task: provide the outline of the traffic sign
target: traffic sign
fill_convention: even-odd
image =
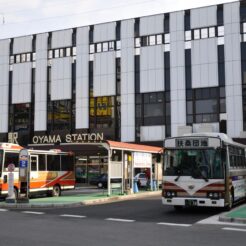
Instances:
[[[20,160],[19,164],[20,168],[27,168],[28,166],[28,160]]]
[[[15,165],[12,163],[11,162],[8,166],[8,172],[13,172],[15,169]]]

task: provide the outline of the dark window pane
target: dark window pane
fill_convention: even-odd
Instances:
[[[218,96],[218,89],[216,88],[210,88],[210,98],[217,98]]]
[[[196,123],[202,123],[202,115],[196,115]]]
[[[217,100],[213,100],[211,99],[209,100],[199,100],[195,102],[195,104],[196,114],[209,113],[217,113],[218,111],[218,109]]]
[[[58,155],[47,155],[47,170],[52,171],[60,171],[60,156]]]
[[[205,88],[203,89],[202,90],[202,99],[206,99],[209,98],[209,93],[210,95],[209,90],[209,88]]]
[[[41,171],[45,171],[46,169],[46,162],[45,155],[41,155],[40,153],[39,158],[39,170]]]
[[[147,46],[148,44],[148,37],[147,36],[143,36],[142,38],[141,36],[141,46]]]
[[[225,96],[225,87],[221,87],[220,90],[220,98],[226,97]]]
[[[220,99],[220,113],[226,113],[226,100],[224,99]]]
[[[197,100],[202,99],[202,90],[200,89],[196,89],[195,92],[196,99],[199,99]]]
[[[193,97],[192,96],[193,93],[192,90],[187,90],[186,93],[186,99],[188,100],[192,100]]]
[[[149,117],[154,116],[152,117],[158,116],[162,116],[164,115],[164,111],[163,104],[159,104],[155,103],[156,104],[150,104],[144,105],[144,117]]]
[[[189,115],[193,114],[193,101],[188,101],[187,104],[187,114],[189,114]]]
[[[193,122],[193,117],[194,116],[190,115],[188,116],[187,117],[187,124],[192,124]]]
[[[170,23],[169,18],[169,13],[167,13],[166,15],[165,13],[164,22],[164,33],[169,33],[169,27]]]
[[[72,155],[62,155],[61,158],[61,171],[73,171],[74,169],[74,156]]]
[[[19,154],[17,153],[11,153],[5,152],[5,155],[4,168],[8,168],[9,163],[10,164],[14,164],[16,168],[17,167],[19,166]]]
[[[184,22],[185,26],[185,30],[190,30],[190,12],[191,11],[187,10],[185,12],[185,22],[184,20],[185,24]]]
[[[157,102],[160,103],[164,101],[164,95],[161,91],[160,93],[157,93]]]
[[[151,93],[149,97],[150,103],[155,103],[157,100],[157,94],[155,93]]]

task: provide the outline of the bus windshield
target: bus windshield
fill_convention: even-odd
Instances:
[[[2,175],[2,170],[3,156],[3,150],[0,150],[0,178]]]
[[[202,178],[206,180],[209,179],[219,179],[223,178],[224,174],[220,150],[210,149],[191,149],[187,150],[181,149],[183,150],[165,150],[165,161],[164,176],[191,176],[196,179],[200,179]]]

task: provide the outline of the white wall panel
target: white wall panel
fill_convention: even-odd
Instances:
[[[76,67],[77,65],[76,74],[76,129],[85,129],[89,128],[89,76],[88,72],[89,68],[89,44],[88,39],[89,31],[88,27],[77,28],[77,56]]]
[[[164,89],[164,55],[163,46],[159,45],[158,46],[154,46],[144,47],[141,48],[140,63],[140,92],[143,93],[159,91],[163,91]]]
[[[211,39],[207,39],[199,40],[192,41],[191,59],[192,67],[192,88],[196,88],[213,87],[218,86],[218,62],[217,41],[216,37]]]
[[[163,33],[164,31],[164,16],[162,13],[161,15],[157,15],[144,17],[140,18],[140,36],[148,35],[153,34]]]
[[[171,89],[171,136],[178,136],[178,127],[186,125],[186,108],[185,85],[185,63],[184,54],[185,50],[184,43],[184,11],[178,11],[180,12],[170,13],[170,35],[171,39],[170,48],[170,59]]]
[[[72,46],[72,29],[67,29],[69,30],[64,30],[52,32],[52,49],[65,47],[69,47]]]
[[[205,7],[201,8],[191,9],[191,29],[196,28],[212,26],[216,26],[217,24],[217,6],[208,6],[210,7]]]
[[[100,96],[112,96],[116,94],[116,85],[115,64],[115,52],[113,51],[111,52],[97,53],[95,54],[94,65],[94,83],[93,92],[95,97]]]
[[[31,76],[32,64],[30,61],[29,63],[15,64],[13,64],[13,77],[12,86],[13,84],[12,93],[12,102],[13,104],[24,103],[30,103],[31,101]]]
[[[32,36],[26,36],[22,37],[14,38],[13,51],[14,54],[24,53],[28,52],[32,52]]]
[[[225,71],[226,93],[227,124],[227,132],[230,137],[240,137],[243,130],[243,120],[242,97],[241,74],[241,61],[240,38],[240,19],[239,10],[240,2],[234,2],[232,3],[224,4],[224,11],[225,33]]]
[[[38,34],[36,37],[36,67],[35,88],[35,102],[34,123],[34,130],[37,131],[46,131],[47,129],[47,45],[48,33],[44,33],[42,34]]]
[[[71,82],[72,84],[71,77],[71,69],[72,59],[71,57],[68,57],[64,58],[60,58],[54,59],[52,60],[51,77],[51,100],[62,100],[71,99]]]
[[[99,24],[94,26],[94,42],[100,42],[114,40],[116,39],[116,34],[115,36],[116,30],[116,22],[109,22],[111,23]]]
[[[163,140],[165,137],[165,126],[163,125],[159,125],[161,126],[141,126],[140,131],[140,140],[141,142],[150,141],[163,141]]]
[[[130,142],[135,141],[135,94],[134,71],[134,19],[129,19],[131,20],[126,20],[121,22],[121,141]]]

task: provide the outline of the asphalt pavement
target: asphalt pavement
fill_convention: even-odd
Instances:
[[[186,209],[176,212],[173,207],[163,206],[159,196],[148,197],[114,203],[103,204],[91,206],[83,206],[72,208],[54,208],[32,209],[0,209],[1,228],[0,231],[0,246],[11,245],[11,246],[20,245],[26,246],[33,245],[37,246],[50,245],[80,245],[121,246],[126,245],[157,246],[161,245],[168,246],[214,246],[224,246],[241,245],[246,236],[246,226],[232,223],[219,222],[218,219],[222,211],[217,209],[206,209],[202,208],[192,209]]]

